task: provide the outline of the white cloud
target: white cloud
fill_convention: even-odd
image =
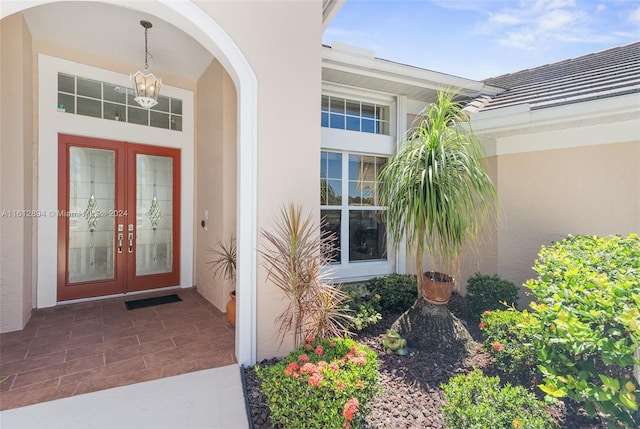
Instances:
[[[629,21],[633,24],[640,25],[640,7],[638,7],[630,13],[629,17]]]

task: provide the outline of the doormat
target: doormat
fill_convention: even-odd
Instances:
[[[183,300],[176,294],[172,294],[170,295],[147,298],[129,301],[126,301],[125,303],[127,310],[130,310],[142,308],[159,305],[178,302]]]

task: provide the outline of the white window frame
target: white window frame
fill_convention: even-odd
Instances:
[[[324,267],[326,274],[333,280],[337,282],[356,282],[396,272],[396,254],[387,237],[387,260],[357,261],[349,262],[349,209],[348,199],[343,198],[348,195],[348,159],[350,154],[390,158],[396,150],[397,130],[397,106],[396,97],[388,94],[370,92],[355,88],[323,83],[322,95],[333,96],[363,102],[389,106],[390,128],[389,135],[378,134],[321,127],[321,151],[338,152],[342,154],[342,190],[343,200],[341,206],[322,205],[320,209],[341,209],[341,222],[341,261]],[[365,206],[362,210],[378,210],[386,208],[375,206]]]

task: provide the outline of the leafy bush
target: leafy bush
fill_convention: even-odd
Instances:
[[[381,299],[380,295],[368,293],[362,284],[353,284],[349,285],[344,285],[342,289],[350,297],[345,307],[351,311],[349,325],[349,327],[359,331],[370,325],[377,324],[381,319],[379,300]]]
[[[625,238],[617,236],[605,238],[582,236],[571,236],[548,248],[543,247],[534,268],[539,277],[526,283],[538,300],[530,305],[540,327],[535,340],[545,384],[539,387],[550,397],[569,397],[584,404],[587,411],[592,415],[597,411],[609,416],[608,423],[612,425],[640,427],[639,399],[640,389],[632,375],[634,363],[639,364],[633,353],[640,344],[640,238],[635,233]]]
[[[471,373],[459,375],[450,379],[448,383],[441,386],[448,402],[443,408],[445,420],[449,428],[456,429],[509,429],[516,428],[539,429],[548,429],[557,427],[550,417],[543,411],[544,404],[522,386],[512,386],[508,384],[501,388],[499,377],[486,377],[479,369],[474,369]]]
[[[384,314],[391,313],[402,313],[412,306],[418,297],[417,292],[417,280],[415,275],[399,274],[392,274],[387,276],[375,278],[367,281],[366,288],[371,296],[379,295],[379,311]]]
[[[489,276],[477,273],[468,280],[465,298],[467,305],[467,311],[468,315],[479,321],[482,312],[489,310],[502,309],[506,306],[512,306],[516,304],[518,289],[512,282],[502,279],[496,275]]]
[[[533,345],[533,333],[536,326],[528,312],[521,312],[512,307],[508,310],[485,311],[481,317],[480,327],[483,331],[485,339],[482,347],[492,355],[496,363],[496,367],[500,370],[512,381],[522,383],[529,383],[540,378],[540,374],[537,368],[537,360],[536,351]]]
[[[369,402],[379,390],[379,375],[375,353],[366,346],[360,345],[350,339],[333,338],[317,340],[307,339],[305,344],[275,365],[262,367],[256,365],[256,372],[262,381],[262,391],[267,398],[272,424],[285,428],[332,428],[339,429],[361,427]]]

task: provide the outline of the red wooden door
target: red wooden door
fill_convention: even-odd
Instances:
[[[58,257],[58,301],[116,294],[179,285],[180,260],[179,250],[180,234],[180,150],[174,149],[59,134]]]

